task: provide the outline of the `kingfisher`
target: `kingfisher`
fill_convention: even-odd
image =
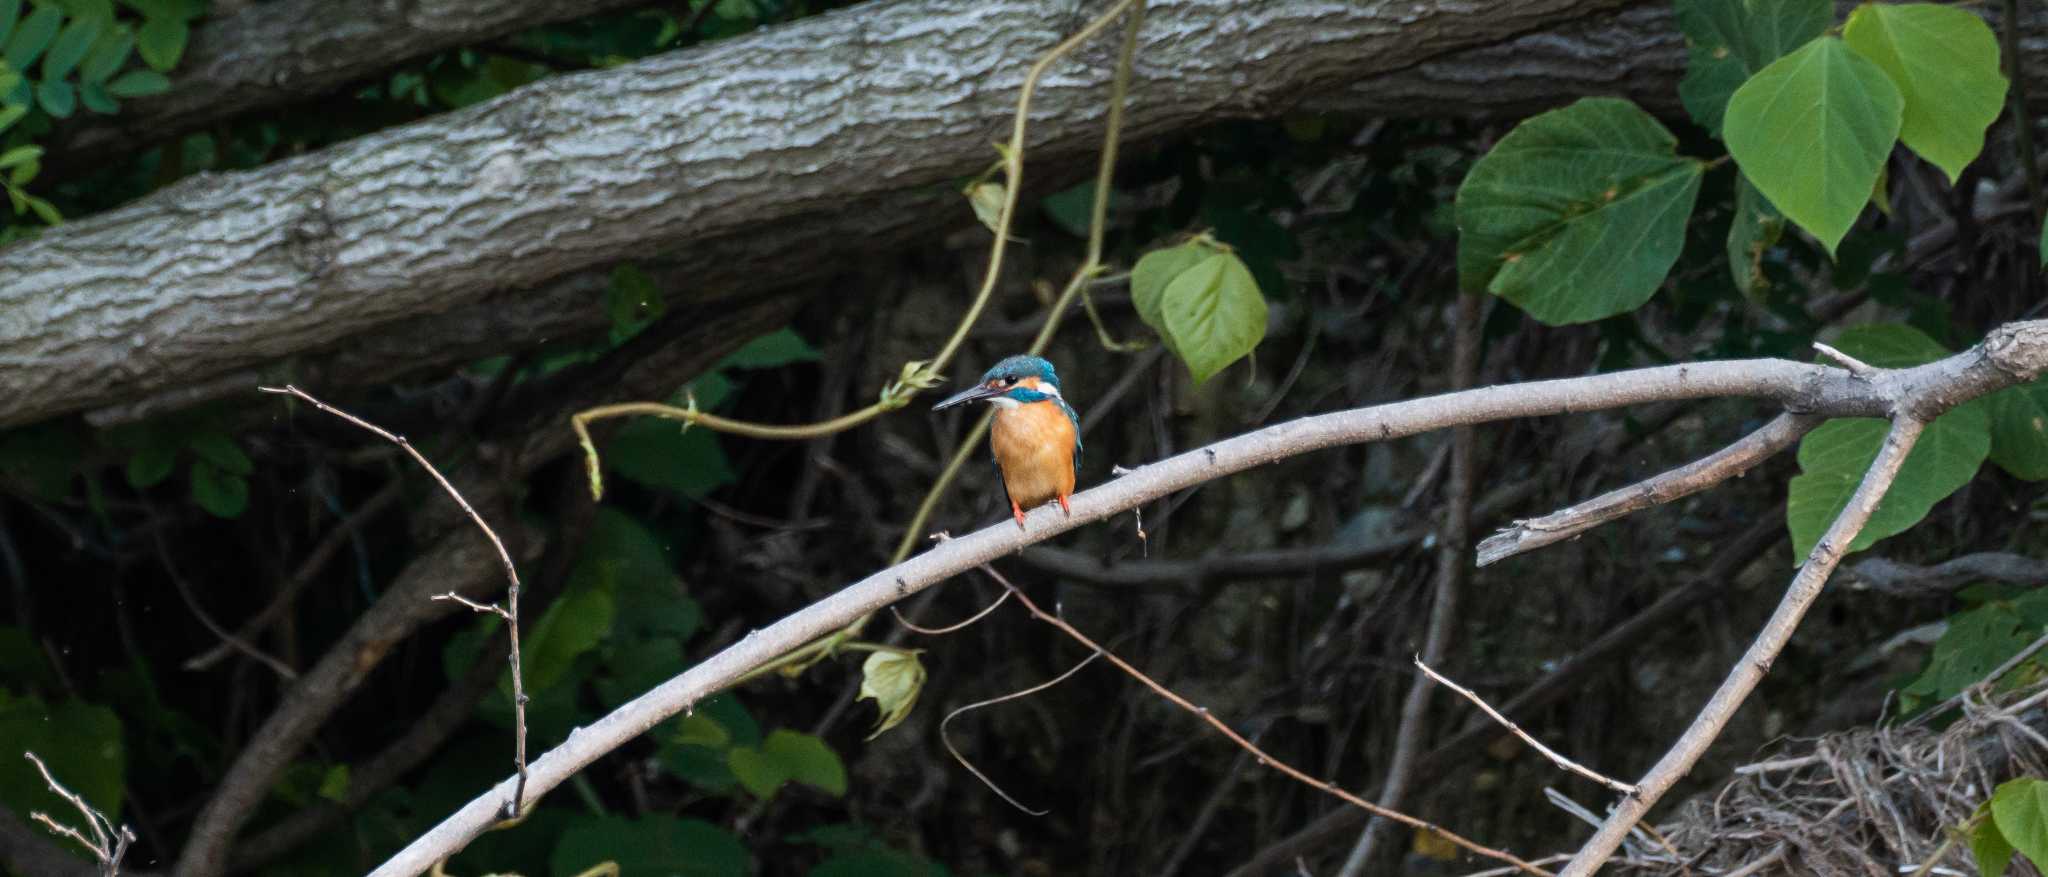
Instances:
[[[1059,378],[1052,364],[1039,356],[1017,355],[1000,360],[982,376],[979,383],[933,406],[934,411],[976,401],[987,401],[996,407],[990,437],[990,449],[1019,528],[1025,527],[1025,511],[1056,500],[1065,513],[1072,515],[1068,500],[1075,486],[1082,447],[1078,418],[1073,408],[1062,398]]]

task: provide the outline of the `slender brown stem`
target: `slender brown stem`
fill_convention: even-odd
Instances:
[[[643,401],[603,406],[581,411],[571,421],[585,453],[594,495],[601,495],[598,455],[588,432],[588,423],[615,417],[638,415],[658,416],[719,431],[761,439],[808,440],[852,428],[903,406],[919,390],[932,386],[966,340],[990,300],[999,281],[1022,186],[1029,112],[1036,90],[1051,65],[1099,33],[1127,11],[1142,7],[1142,0],[1122,0],[1046,52],[1028,70],[1021,87],[1008,146],[1000,151],[1006,180],[1004,200],[994,228],[994,240],[980,289],[948,340],[930,360],[907,364],[896,382],[886,389],[877,403],[823,422],[787,425],[757,424],[720,417],[690,408]],[[1114,86],[1101,176],[1090,242],[1090,257],[1083,270],[1092,277],[1100,260],[1102,219],[1106,209],[1107,169],[1113,165],[1122,113],[1122,98],[1128,87],[1130,53],[1134,51],[1138,16],[1134,13]]]
[[[1550,875],[1547,871],[1506,851],[1484,846],[1435,824],[1400,812],[1376,805],[1329,782],[1315,778],[1280,760],[1247,739],[1206,708],[1194,704],[1144,673],[1062,619],[1041,609],[1021,590],[985,563],[980,569],[1012,592],[1035,619],[1051,625],[1086,648],[1094,651],[1158,695],[1208,724],[1254,757],[1259,765],[1271,768],[1287,776],[1381,817],[1417,830],[1430,832],[1470,852],[1510,864],[1529,874]]]
[[[329,405],[292,385],[281,387],[258,387],[261,392],[293,396],[322,411],[381,437],[399,447],[426,471],[470,518],[489,540],[497,554],[508,580],[506,607],[480,605],[450,591],[432,599],[452,599],[475,610],[495,614],[506,620],[509,639],[508,658],[512,680],[515,717],[515,765],[518,781],[501,817],[507,819],[518,818],[524,811],[524,795],[528,774],[526,753],[527,733],[525,710],[528,700],[523,688],[519,633],[519,601],[521,585],[516,566],[496,532],[441,472],[403,436],[395,434],[345,411]]]

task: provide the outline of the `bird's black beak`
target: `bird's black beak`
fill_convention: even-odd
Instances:
[[[1007,390],[1000,388],[993,388],[983,384],[977,384],[934,405],[932,410],[936,411],[1001,395]]]

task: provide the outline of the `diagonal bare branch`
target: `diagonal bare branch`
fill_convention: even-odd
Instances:
[[[1826,418],[1788,413],[1779,415],[1763,427],[1707,457],[1637,483],[1538,518],[1517,521],[1479,543],[1477,563],[1481,566],[1575,537],[1598,526],[1640,510],[1688,496],[1740,475],[1799,441],[1808,432],[1823,422]]]

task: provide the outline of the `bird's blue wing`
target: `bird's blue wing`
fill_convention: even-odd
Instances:
[[[1081,430],[1078,416],[1074,409],[1063,399],[1055,396],[1055,400],[1074,428],[1074,448],[1073,463],[1076,473],[1080,470],[1083,445],[1081,437]]]

